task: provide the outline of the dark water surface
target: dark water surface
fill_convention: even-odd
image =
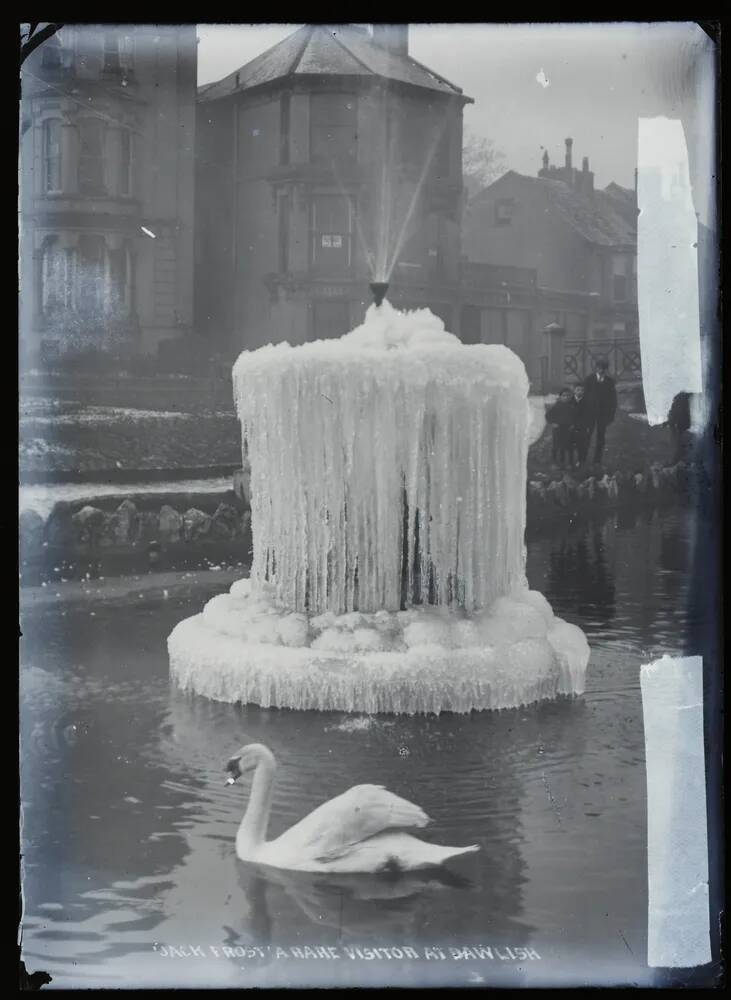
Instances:
[[[174,625],[228,585],[195,582],[164,597],[154,592],[73,604],[61,600],[25,610],[22,646],[23,956],[29,971],[47,970],[55,987],[242,986],[261,984],[504,984],[653,983],[653,971],[646,967],[647,884],[644,745],[639,666],[661,654],[685,652],[691,537],[690,515],[675,509],[562,528],[528,544],[528,581],[547,596],[556,612],[586,630],[592,649],[585,696],[524,709],[462,716],[373,718],[224,705],[182,695],[169,686],[166,638]],[[266,742],[279,762],[269,834],[273,838],[321,802],[360,782],[379,783],[422,806],[434,821],[425,837],[444,844],[481,844],[479,854],[456,860],[443,878],[360,877],[343,879],[264,873],[236,860],[234,838],[246,798],[247,786],[223,787],[223,764],[241,743]],[[304,947],[332,947],[328,958],[295,957]],[[483,947],[480,958],[448,948]],[[371,959],[374,945],[397,950]]]

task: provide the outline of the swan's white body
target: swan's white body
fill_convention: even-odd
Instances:
[[[260,743],[243,748],[229,764],[244,765],[243,770],[256,767],[249,802],[236,837],[236,852],[242,860],[293,871],[345,873],[358,873],[386,871],[410,871],[440,865],[449,858],[479,850],[477,844],[461,848],[436,845],[423,841],[402,830],[406,828],[424,828],[430,819],[419,807],[377,785],[359,785],[321,805],[275,840],[267,842],[266,836],[276,762],[270,751]]]

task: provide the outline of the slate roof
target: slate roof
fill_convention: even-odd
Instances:
[[[591,196],[578,193],[562,182],[548,182],[559,185],[549,194],[552,200],[569,224],[586,239],[593,244],[608,246],[624,246],[636,244],[636,224],[632,225],[623,213],[618,210],[611,196],[600,190],[595,190]]]
[[[612,181],[604,190],[604,193],[611,198],[615,208],[630,224],[636,224],[638,212],[637,199],[635,191],[621,186]]]
[[[510,177],[513,183],[517,181],[527,184],[540,185],[546,197],[564,220],[591,244],[606,246],[632,246],[636,244],[636,217],[632,222],[618,207],[615,197],[600,189],[595,190],[592,195],[581,194],[563,181],[519,174],[514,171],[509,171],[485,190],[501,185],[503,181]],[[473,199],[473,208],[478,208],[482,192]]]
[[[289,76],[328,75],[383,78],[452,96],[461,96],[465,102],[471,103],[473,99],[463,96],[462,90],[409,56],[391,52],[375,42],[366,30],[352,25],[305,25],[271,48],[223,79],[199,88],[198,99],[202,101],[214,100],[271,83]]]

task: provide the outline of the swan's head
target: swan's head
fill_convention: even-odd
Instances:
[[[228,774],[225,784],[230,785],[245,773],[253,771],[262,762],[274,764],[274,757],[270,750],[262,744],[250,744],[243,747],[233,756],[228,761],[225,768]]]

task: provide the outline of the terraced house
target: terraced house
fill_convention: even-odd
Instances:
[[[628,380],[639,379],[639,349],[636,264],[637,250],[637,193],[613,183],[602,189],[596,189],[588,158],[584,157],[581,170],[572,165],[572,141],[566,138],[564,166],[552,166],[545,151],[542,167],[534,178],[510,170],[473,198],[466,213],[463,234],[465,303],[462,337],[478,341],[505,343],[521,356],[533,381],[563,382],[565,376],[583,376],[595,355],[607,356],[612,373]]]
[[[108,348],[135,353],[154,353],[159,342],[183,335],[192,325],[194,144],[197,46],[195,25],[67,25],[28,56],[22,71],[20,185],[21,193],[21,347],[28,356],[52,355],[68,348]]]

